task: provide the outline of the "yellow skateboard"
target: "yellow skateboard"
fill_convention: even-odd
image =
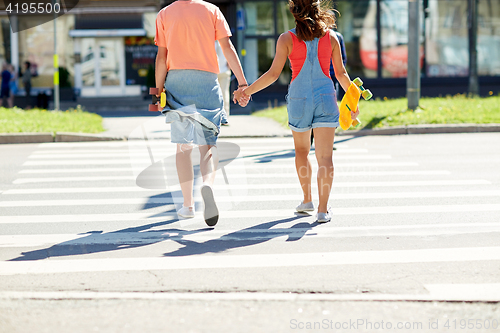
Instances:
[[[343,130],[347,130],[350,126],[356,127],[360,125],[360,121],[358,119],[352,120],[351,115],[351,111],[355,112],[358,106],[359,100],[361,95],[365,100],[371,99],[373,95],[370,91],[363,88],[363,82],[359,77],[354,79],[345,94],[341,102],[340,109],[340,115],[339,119],[340,125]]]

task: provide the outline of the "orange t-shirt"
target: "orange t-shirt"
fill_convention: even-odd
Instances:
[[[156,29],[155,44],[160,47],[167,47],[167,70],[180,69],[191,69],[219,73],[219,69],[215,47],[215,41],[225,37],[231,36],[231,32],[226,20],[218,7],[212,4],[200,0],[182,1],[179,0],[164,8],[158,14],[156,20]]]

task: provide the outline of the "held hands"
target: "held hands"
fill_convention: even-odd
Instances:
[[[250,96],[246,94],[245,94],[244,90],[248,87],[241,87],[237,89],[239,90],[234,91],[234,96],[233,101],[236,105],[237,102],[240,106],[244,107],[248,104],[250,100]]]

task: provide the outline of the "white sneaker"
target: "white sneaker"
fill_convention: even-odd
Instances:
[[[311,202],[305,203],[301,202],[296,208],[296,211],[299,212],[314,211],[314,205],[312,201]]]
[[[219,213],[216,203],[215,203],[213,191],[210,185],[203,185],[200,190],[204,203],[204,217],[205,221],[208,226],[214,226],[218,223]]]
[[[317,222],[319,223],[323,223],[330,222],[331,220],[331,215],[332,215],[331,211],[331,207],[328,207],[326,213],[318,212],[317,215]]]
[[[195,216],[195,210],[193,206],[188,207],[182,206],[182,208],[177,212],[178,216],[182,217],[183,218],[194,218]]]

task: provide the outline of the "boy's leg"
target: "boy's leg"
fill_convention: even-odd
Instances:
[[[218,155],[216,146],[206,145],[199,145],[200,155],[200,170],[202,174],[204,184],[213,185],[215,178],[216,174],[216,170],[218,163]]]
[[[200,169],[203,179],[203,185],[201,189],[201,193],[204,204],[204,219],[208,226],[213,226],[218,222],[219,212],[214,197],[212,186],[215,180],[216,170],[218,162],[218,155],[216,146],[210,145],[199,145],[200,155]]]
[[[310,149],[311,130],[304,132],[300,132],[292,131],[294,141],[295,151],[295,163],[296,169],[301,187],[304,195],[303,203],[307,203],[312,201],[311,190],[311,186],[312,168],[308,157]]]
[[[335,131],[335,128],[322,127],[322,128],[314,128],[315,136],[315,153],[318,163],[318,172],[317,176],[319,196],[318,212],[326,213],[328,208],[328,202],[333,182],[334,170],[332,156],[333,158],[333,147]]]
[[[183,207],[189,207],[194,206],[193,192],[194,174],[193,167],[191,159],[191,154],[193,147],[188,144],[177,144],[176,163],[176,167],[183,196]]]

